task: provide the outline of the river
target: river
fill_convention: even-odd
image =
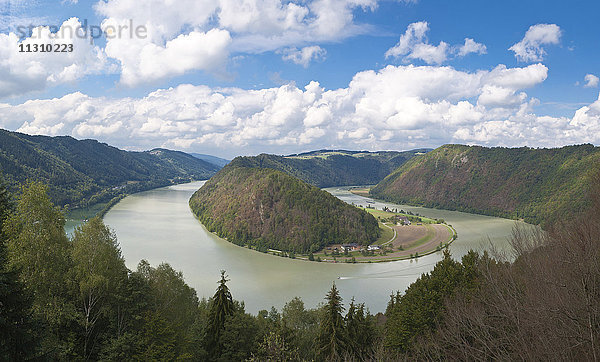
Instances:
[[[234,299],[245,301],[246,310],[252,313],[275,306],[278,310],[296,295],[302,298],[306,306],[311,308],[322,302],[334,281],[347,304],[353,296],[357,302],[364,302],[372,313],[384,311],[391,293],[397,290],[403,291],[423,273],[430,271],[441,256],[441,251],[415,260],[372,264],[334,264],[302,261],[268,255],[236,246],[208,232],[193,215],[188,206],[189,197],[205,182],[201,181],[157,189],[128,196],[112,208],[104,218],[105,223],[116,232],[128,268],[135,269],[140,259],[147,259],[153,266],[165,261],[175,269],[183,272],[186,282],[196,290],[199,297],[211,297],[214,293],[221,270],[225,270],[230,278],[229,286]],[[506,249],[511,231],[517,221],[458,212],[390,204],[376,201],[373,205],[380,210],[384,206],[417,212],[425,216],[444,219],[457,230],[458,238],[450,247],[453,257],[461,257],[470,249],[481,249],[491,244],[500,249]],[[347,187],[325,189],[345,202],[366,205],[367,198],[349,193]]]

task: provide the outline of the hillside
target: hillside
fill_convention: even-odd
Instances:
[[[402,152],[390,151],[373,152],[336,150],[335,151],[323,150],[285,156],[280,156],[265,154],[252,157],[237,157],[231,163],[236,166],[269,168],[282,171],[320,188],[334,186],[357,185],[376,184],[393,171],[416,155],[428,152],[428,148]]]
[[[582,211],[587,207],[587,198],[591,177],[600,170],[600,148],[589,145],[570,146],[555,149],[507,148],[487,148],[478,146],[446,145],[426,154],[415,158],[396,170],[370,191],[372,196],[390,201],[513,218],[522,218],[529,222],[548,224],[555,220],[566,218]]]
[[[379,235],[378,223],[375,218],[364,211],[345,203],[330,194],[282,172],[273,169],[238,167],[230,164],[221,170],[190,198],[190,206],[194,213],[208,229],[238,245],[251,245],[260,250],[271,248],[285,251],[302,252],[316,251],[329,244],[354,242],[365,245],[375,241]]]
[[[221,168],[228,164],[230,160],[210,155],[205,154],[193,153],[188,153],[191,155],[197,158],[205,161],[215,165]]]
[[[0,172],[14,192],[19,186],[29,180],[41,181],[49,185],[52,200],[56,204],[73,208],[88,206],[100,202],[107,202],[117,195],[134,192],[181,182],[208,178],[218,171],[219,167],[182,152],[160,149],[144,152],[128,152],[94,140],[79,140],[66,136],[56,137],[32,136],[0,129]]]

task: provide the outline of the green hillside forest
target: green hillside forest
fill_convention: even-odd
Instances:
[[[51,200],[58,205],[74,208],[90,206],[99,203],[109,201],[116,196],[187,181],[209,179],[220,167],[182,152],[159,149],[143,152],[128,152],[94,140],[79,140],[66,136],[59,137],[31,136],[20,133],[0,130],[0,171],[12,191],[17,191],[19,185],[25,184],[29,180],[41,181],[49,186]]]
[[[237,157],[231,163],[237,166],[270,168],[282,171],[320,188],[336,186],[368,185],[375,184],[416,155],[428,152],[428,148],[402,152],[391,151],[369,152],[364,151],[326,150],[314,151],[306,153],[283,156],[264,154],[251,157]]]
[[[414,158],[396,170],[371,190],[371,196],[389,201],[513,218],[522,218],[528,222],[547,225],[554,221],[571,217],[587,208],[591,178],[600,168],[600,148],[588,144],[551,149],[515,148],[487,148],[478,146],[446,145],[426,154]]]
[[[230,164],[217,173],[190,198],[190,207],[203,224],[210,230],[238,245],[249,245],[264,251],[269,248],[290,252],[305,253],[318,250],[329,244],[354,242],[363,245],[370,244],[378,238],[380,232],[376,219],[366,212],[343,202],[332,195],[285,173],[273,169],[240,167]]]

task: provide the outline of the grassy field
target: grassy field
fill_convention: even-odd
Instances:
[[[379,226],[381,230],[381,236],[372,244],[379,245],[380,245],[389,241],[390,241],[394,234],[394,230],[380,222]]]
[[[288,156],[286,156],[286,158],[295,159],[309,159],[320,158],[325,159],[332,155],[347,155],[346,153],[331,151],[333,152],[327,152],[311,155]]]
[[[380,210],[376,209],[366,208],[361,208],[364,210],[368,212],[377,218],[386,219],[396,215],[410,217],[417,217],[421,218],[423,223],[437,223],[436,220],[422,216],[415,215],[411,215],[404,213],[397,213]]]
[[[439,250],[438,246],[443,244],[446,246],[453,241],[454,230],[446,224],[439,224],[437,220],[419,215],[414,215],[360,207],[369,213],[379,220],[379,226],[381,230],[381,236],[371,245],[383,245],[381,251],[376,251],[374,256],[365,256],[359,251],[354,251],[346,253],[340,253],[336,255],[332,255],[332,250],[327,251],[324,249],[315,253],[313,258],[329,262],[339,262],[337,263],[350,262],[353,258],[358,263],[364,263],[379,262],[408,259],[413,258],[413,252],[419,256],[423,256],[435,252]],[[397,226],[391,222],[381,222],[390,219],[394,216],[405,216],[413,219],[412,226]],[[450,233],[448,237],[445,232],[441,233],[435,228],[447,228]],[[395,235],[395,230],[402,233],[395,238],[392,244],[387,245]],[[358,188],[353,190],[354,194],[357,190],[368,190],[368,188]],[[414,220],[414,218],[420,218],[422,225]],[[307,256],[300,256],[301,259],[307,259]],[[398,240],[401,235],[402,239]],[[339,247],[339,245],[333,247]]]
[[[369,197],[369,195],[370,187],[358,187],[350,189],[350,192],[357,195],[365,197]]]

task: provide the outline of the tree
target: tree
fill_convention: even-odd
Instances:
[[[176,334],[171,325],[165,319],[161,317],[159,313],[148,313],[144,327],[142,343],[142,352],[137,356],[136,360],[147,361],[173,361],[177,358],[176,341]]]
[[[71,245],[64,231],[64,225],[65,221],[61,210],[52,204],[47,194],[47,187],[39,182],[31,182],[23,187],[15,211],[5,222],[6,243],[8,251],[9,267],[19,272],[19,279],[33,298],[32,310],[35,315],[48,325],[48,337],[54,340],[45,344],[54,344],[47,353],[55,353],[68,355],[72,349],[71,342],[67,342],[71,334],[67,326],[75,317],[75,309],[71,301],[73,288],[71,271],[72,265],[70,256],[71,252]]]
[[[283,336],[273,331],[270,331],[259,345],[257,353],[253,355],[249,361],[254,362],[262,361],[273,362],[281,362],[300,360],[297,350],[290,347]]]
[[[8,262],[3,223],[14,209],[10,195],[7,190],[4,182],[0,177],[0,360],[23,360],[31,358],[37,347],[32,330],[34,326],[32,317],[29,310],[31,306],[31,299],[26,296],[23,285],[19,281],[17,272],[8,268]]]
[[[233,314],[226,317],[224,327],[221,333],[218,345],[220,346],[218,361],[244,361],[251,357],[253,352],[256,352],[256,348],[262,338],[258,334],[258,328],[256,320],[252,315],[245,313],[243,303],[235,301]]]
[[[96,324],[103,314],[107,314],[109,307],[109,303],[113,302],[116,291],[126,282],[127,270],[114,233],[105,225],[100,218],[96,217],[74,230],[72,256],[74,267],[74,277],[78,290],[81,321],[84,331],[83,356],[87,359],[91,355],[90,347],[93,343]]]
[[[345,318],[348,342],[351,351],[355,358],[361,359],[367,359],[368,355],[372,351],[375,338],[375,328],[373,318],[368,312],[365,315],[365,308],[363,303],[356,305],[353,298],[350,304],[347,314]]]
[[[344,326],[344,319],[342,315],[344,308],[342,304],[342,300],[334,282],[326,297],[327,303],[324,307],[324,314],[321,322],[318,340],[319,355],[322,359],[333,360],[338,360],[342,358],[347,346],[347,338]]]
[[[218,287],[212,299],[208,319],[208,323],[204,335],[204,343],[210,358],[214,360],[218,358],[221,349],[219,344],[221,335],[225,327],[225,323],[228,316],[232,316],[234,312],[234,303],[230,292],[226,284],[229,281],[226,276],[224,269],[221,272],[221,278],[218,283]]]
[[[479,275],[476,268],[479,258],[476,253],[470,252],[462,258],[462,263],[452,259],[448,250],[446,249],[442,260],[438,262],[430,273],[424,274],[408,287],[404,295],[397,294],[392,296],[386,312],[387,320],[385,326],[386,330],[385,343],[387,347],[397,351],[405,351],[409,349],[416,338],[434,330],[445,310],[444,300],[452,296],[458,290],[467,290],[474,287],[475,281]]]
[[[174,270],[168,263],[162,263],[154,269],[147,261],[143,260],[138,265],[138,273],[145,278],[150,288],[150,308],[169,324],[171,329],[175,332],[176,349],[178,357],[182,357],[190,353],[191,345],[193,337],[193,329],[198,311],[198,299],[195,290],[187,285],[184,280],[182,273]]]

